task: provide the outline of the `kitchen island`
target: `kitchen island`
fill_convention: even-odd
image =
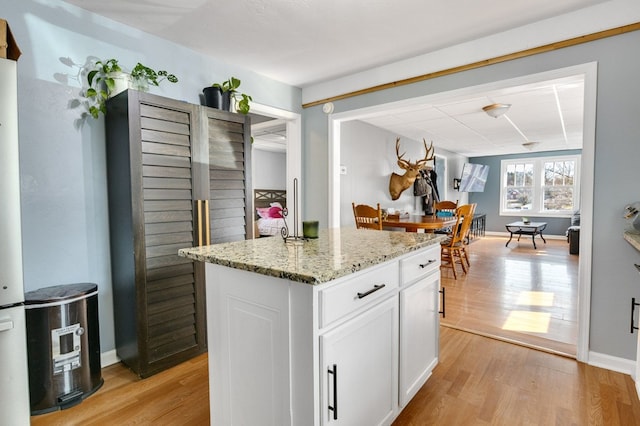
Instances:
[[[439,293],[440,285],[440,235],[349,229],[321,230],[318,239],[285,244],[279,236],[179,250],[179,255],[206,263],[206,299],[211,423],[223,425],[251,425],[390,424],[429,377],[438,360]]]

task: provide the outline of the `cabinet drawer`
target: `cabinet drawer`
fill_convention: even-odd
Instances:
[[[441,262],[440,245],[438,244],[430,248],[422,250],[415,254],[409,256],[400,261],[401,275],[401,280],[403,285],[410,283],[419,278],[427,275],[431,273],[435,270],[438,270]]]
[[[399,285],[399,269],[398,262],[394,262],[380,267],[375,267],[356,274],[340,283],[319,291],[319,320],[321,328],[375,301],[381,300],[391,293],[395,292]]]

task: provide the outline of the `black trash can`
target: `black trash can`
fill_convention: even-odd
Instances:
[[[103,383],[101,372],[98,313],[98,293],[96,284],[86,283],[80,283],[48,287],[25,293],[30,400],[31,414],[35,415],[67,408],[77,404],[100,388]]]
[[[580,227],[581,226],[572,226],[568,228],[568,233],[569,251],[570,254],[579,254]]]

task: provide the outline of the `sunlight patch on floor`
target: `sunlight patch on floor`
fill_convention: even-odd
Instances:
[[[551,315],[550,313],[521,311],[512,311],[502,327],[503,330],[518,331],[523,332],[546,333],[548,332]]]
[[[553,306],[554,297],[554,293],[549,292],[529,291],[522,291],[519,295],[516,303],[517,305],[534,306],[545,306],[549,307]]]

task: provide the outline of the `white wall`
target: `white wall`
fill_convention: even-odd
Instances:
[[[286,164],[286,153],[282,152],[277,152],[254,148],[252,152],[253,172],[252,177],[254,189],[273,189],[282,190],[286,189],[286,175],[287,171]]]
[[[340,225],[344,227],[354,226],[352,202],[374,206],[379,202],[384,209],[391,208],[421,215],[420,197],[413,197],[413,187],[406,189],[396,201],[392,200],[388,190],[390,175],[394,172],[400,174],[404,172],[397,164],[395,142],[398,135],[360,121],[355,120],[343,123],[341,127],[340,150],[340,165],[346,168],[346,174],[340,174]],[[455,200],[460,198],[460,193],[452,189],[452,178],[460,176],[466,157],[441,149],[434,142],[435,154],[447,157],[448,176],[446,188],[438,189],[445,198]],[[403,158],[413,162],[425,156],[424,142],[401,138],[400,154],[405,153]]]

